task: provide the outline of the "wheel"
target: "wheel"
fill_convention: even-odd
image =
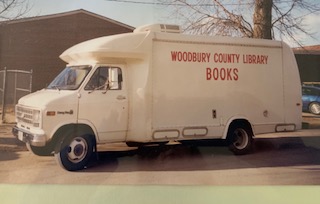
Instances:
[[[320,103],[316,102],[314,102],[310,104],[309,107],[309,112],[313,114],[320,115]]]
[[[26,143],[27,149],[34,154],[38,156],[53,156],[53,149],[49,146],[39,147],[30,145],[29,143]]]
[[[231,127],[229,132],[228,133],[229,145],[229,149],[236,155],[242,155],[250,153],[252,150],[252,135],[251,131],[247,128],[237,126],[235,127]]]
[[[57,151],[55,151],[55,157],[59,165],[63,168],[69,171],[75,171],[83,169],[86,167],[90,159],[93,154],[95,147],[95,141],[93,136],[91,135],[84,135],[80,136],[77,136],[68,138],[64,141],[57,147]]]

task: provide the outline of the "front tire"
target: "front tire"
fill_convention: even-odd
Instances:
[[[250,153],[252,150],[253,139],[252,138],[253,135],[251,131],[246,127],[234,126],[235,127],[231,127],[229,132],[228,133],[229,145],[229,149],[236,155],[242,155]]]
[[[93,154],[95,147],[94,137],[90,135],[84,135],[80,136],[75,136],[70,138],[66,138],[57,148],[57,150],[55,153],[55,157],[59,165],[63,168],[69,171],[75,171],[80,170],[86,168],[87,165],[89,161]]]
[[[309,107],[309,112],[316,115],[320,115],[320,103],[316,102],[314,102],[310,104]]]

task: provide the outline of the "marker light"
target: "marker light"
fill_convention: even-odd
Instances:
[[[55,116],[56,112],[54,111],[47,111],[46,115],[49,116]]]

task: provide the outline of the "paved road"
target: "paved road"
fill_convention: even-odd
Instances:
[[[255,152],[249,155],[235,156],[225,147],[218,144],[214,146],[193,146],[173,145],[162,147],[144,148],[146,149],[113,152],[105,151],[99,154],[100,160],[93,162],[89,168],[78,172],[68,172],[60,168],[56,163],[53,157],[39,157],[18,148],[23,148],[18,145],[17,151],[2,150],[0,156],[0,183],[11,184],[100,184],[107,185],[120,184],[183,185],[307,185],[320,184],[320,130],[313,130],[296,133],[286,134],[275,137],[271,135],[261,135],[255,141]]]

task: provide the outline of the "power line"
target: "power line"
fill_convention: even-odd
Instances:
[[[189,4],[181,2],[182,3],[174,2],[172,3],[168,2],[151,2],[132,0],[104,0],[106,1],[122,3],[140,4],[147,5],[152,5],[171,6],[214,6],[214,4]],[[252,1],[251,3],[240,3],[242,4],[236,3],[226,3],[222,5],[226,6],[243,6],[252,5]],[[316,9],[313,11],[308,13],[295,18],[295,19],[307,16],[311,14],[316,13],[320,11],[320,9]],[[292,0],[285,0],[280,3],[288,3],[292,2]]]
[[[167,3],[147,2],[139,1],[123,0],[105,0],[107,1],[114,2],[125,3],[138,4],[153,5],[178,5],[180,4],[172,3]]]
[[[183,3],[179,3],[175,2],[172,3],[168,2],[147,2],[143,1],[129,0],[105,0],[108,1],[113,2],[126,3],[139,4],[152,5],[156,5],[173,6],[186,6],[187,4]],[[228,6],[233,6],[246,5],[250,5],[253,3],[241,3],[243,4],[235,3],[228,3],[223,5]],[[187,5],[190,6],[213,6],[213,4],[189,4]]]

